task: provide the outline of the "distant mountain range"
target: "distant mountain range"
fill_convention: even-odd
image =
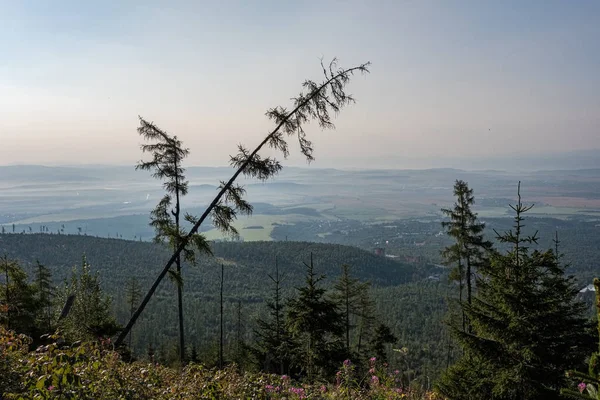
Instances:
[[[596,169],[600,168],[600,148],[565,152],[517,154],[508,156],[488,156],[460,157],[450,156],[414,157],[402,155],[393,155],[383,156],[371,159],[333,160],[327,165],[342,168],[366,169],[371,168],[400,169],[454,168],[472,171],[477,170],[495,170],[521,172],[519,171],[553,170]]]
[[[360,159],[347,162],[343,160],[320,163],[312,167],[285,166],[282,175],[291,175],[318,172],[333,176],[341,171],[351,170],[358,172],[370,173],[374,170],[395,170],[444,172],[461,171],[476,171],[488,173],[516,172],[525,171],[531,172],[544,171],[555,173],[562,171],[581,170],[588,170],[595,175],[600,167],[600,149],[591,149],[565,152],[530,154],[518,154],[513,156],[471,157],[432,157],[428,158],[384,156],[373,159]],[[42,180],[47,173],[55,179],[76,180],[82,176],[78,175],[85,169],[84,175],[87,181],[95,176],[100,178],[118,173],[122,176],[137,180],[141,178],[151,180],[149,176],[136,172],[133,166],[111,165],[75,165],[47,166],[23,164],[25,165],[0,165],[3,180]],[[226,179],[234,171],[229,167],[192,166],[187,168],[189,176],[213,177],[217,179]]]

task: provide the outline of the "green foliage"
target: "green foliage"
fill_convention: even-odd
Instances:
[[[306,269],[305,285],[297,288],[297,297],[289,299],[286,306],[286,326],[291,336],[294,347],[292,351],[292,362],[310,381],[316,377],[330,376],[337,361],[343,359],[344,349],[343,341],[341,338],[344,331],[343,324],[343,318],[339,311],[335,302],[326,296],[326,289],[319,287],[319,283],[324,279],[323,275],[318,276],[314,271],[313,259],[311,254],[310,264],[305,263]]]
[[[36,323],[39,328],[46,333],[52,332],[53,326],[53,304],[55,292],[55,288],[52,281],[52,275],[49,269],[36,260],[35,274],[34,279],[34,289],[36,297],[38,312],[36,316]]]
[[[491,242],[484,240],[483,233],[485,224],[479,222],[476,214],[471,209],[475,202],[473,190],[469,188],[467,183],[461,180],[457,180],[454,185],[454,194],[456,201],[453,209],[442,209],[442,213],[451,219],[441,223],[446,230],[446,234],[454,240],[453,244],[445,248],[442,252],[443,259],[446,264],[456,266],[451,270],[449,278],[459,283],[459,302],[463,302],[463,291],[466,284],[467,303],[471,305],[473,278],[476,268],[485,264],[486,260],[486,252],[490,250],[492,246]],[[463,331],[471,329],[463,311],[462,319]]]
[[[463,302],[462,307],[473,328],[472,333],[463,331],[455,325],[453,331],[463,350],[463,357],[445,373],[438,386],[441,393],[451,399],[559,399],[559,389],[564,383],[564,370],[579,366],[593,342],[586,333],[587,322],[583,316],[585,306],[575,298],[579,291],[575,288],[573,278],[566,275],[555,254],[550,250],[544,252],[530,251],[529,245],[537,241],[537,236],[522,236],[523,214],[532,207],[521,204],[520,193],[518,203],[512,207],[515,212],[514,229],[497,236],[499,241],[510,244],[513,248],[505,254],[493,252],[489,265],[480,267],[477,282],[478,291],[471,305]]]
[[[235,302],[240,298],[249,324],[243,340],[253,343],[254,321],[259,318],[269,320],[264,301],[272,296],[272,285],[266,284],[268,274],[273,274],[273,259],[275,255],[282,273],[281,300],[294,295],[294,288],[303,284],[305,271],[302,261],[310,251],[319,270],[328,277],[321,283],[329,289],[340,276],[342,263],[352,265],[352,275],[361,282],[370,281],[372,286],[362,299],[361,309],[367,310],[351,322],[355,327],[351,333],[351,346],[361,355],[356,361],[370,358],[370,339],[376,326],[375,317],[390,327],[402,346],[411,348],[407,358],[413,377],[423,377],[423,383],[434,380],[446,364],[447,344],[444,330],[440,322],[446,309],[445,301],[446,291],[444,284],[432,281],[423,281],[406,284],[413,276],[423,276],[415,267],[353,247],[338,245],[288,241],[284,242],[216,242],[212,244],[215,257],[201,257],[202,268],[187,268],[184,313],[193,323],[185,327],[189,345],[196,344],[200,360],[209,365],[217,365],[219,326],[219,283],[221,262],[226,264],[224,307],[225,357],[235,348]],[[37,258],[49,267],[57,283],[70,278],[71,266],[81,263],[81,254],[85,251],[87,259],[98,274],[103,291],[113,299],[113,310],[119,323],[126,322],[131,313],[125,283],[135,276],[141,288],[149,287],[153,277],[147,272],[157,261],[164,262],[171,254],[166,246],[151,243],[71,235],[9,235],[3,236],[1,244],[10,256],[21,260],[24,268],[33,274]],[[170,285],[161,284],[143,317],[136,322],[131,348],[135,357],[145,357],[149,345],[155,346],[157,356],[161,344],[170,345],[177,337],[177,298]],[[400,360],[388,351],[390,365],[404,365],[404,359]],[[57,304],[60,309],[65,303],[61,299]]]
[[[281,284],[283,279],[279,272],[279,266],[276,258],[275,265],[276,268],[274,276],[268,275],[273,284],[272,297],[266,303],[268,319],[260,318],[256,321],[257,327],[255,331],[255,344],[251,349],[253,355],[259,368],[263,371],[282,374],[290,372],[292,340],[285,326],[285,306],[283,297]]]
[[[332,299],[336,302],[342,314],[345,334],[345,358],[352,358],[351,351],[350,331],[354,328],[353,321],[354,318],[364,315],[364,311],[361,306],[365,306],[366,302],[364,297],[369,295],[364,293],[368,291],[368,284],[362,283],[357,279],[350,276],[350,266],[346,264],[342,264],[342,272],[338,280],[333,287]]]
[[[28,335],[35,335],[39,332],[36,323],[36,318],[39,314],[40,303],[36,298],[35,287],[28,282],[28,278],[26,272],[22,269],[17,261],[11,260],[5,255],[0,260],[0,272],[3,282],[0,286],[0,323],[6,327]]]
[[[252,399],[263,400],[320,399],[324,400],[343,399],[367,400],[372,399],[442,400],[432,393],[428,393],[416,387],[403,386],[397,377],[398,373],[372,361],[368,374],[360,376],[346,362],[339,371],[336,382],[325,382],[310,384],[296,382],[286,376],[258,373],[240,372],[235,365],[220,370],[210,369],[198,364],[191,364],[181,369],[168,368],[157,364],[140,362],[124,363],[117,352],[113,352],[110,341],[76,343],[69,346],[62,344],[59,336],[50,336],[50,343],[28,353],[28,337],[17,335],[0,327],[0,393],[7,399],[111,399]]]
[[[600,347],[599,350],[593,353],[590,358],[588,364],[588,372],[586,373],[575,370],[568,371],[566,375],[570,380],[579,382],[577,391],[569,388],[562,388],[560,392],[565,397],[576,399],[600,399]],[[598,335],[600,338],[600,279],[596,278],[593,283],[596,291],[596,301],[597,323]]]
[[[141,296],[141,290],[138,281],[135,277],[131,277],[127,282],[125,288],[127,305],[129,306],[130,318],[133,313],[138,302]],[[129,334],[129,349],[131,350],[132,346],[133,330]]]
[[[370,345],[373,354],[380,360],[387,362],[387,357],[385,347],[386,344],[395,344],[398,340],[396,336],[392,332],[389,327],[384,324],[379,324],[375,330],[374,334],[372,337]]]
[[[111,299],[104,294],[100,286],[99,273],[93,274],[85,256],[83,256],[80,269],[73,268],[70,279],[65,281],[64,285],[58,290],[56,298],[58,306],[64,304],[69,296],[74,295],[74,302],[67,316],[59,322],[59,329],[64,333],[64,337],[70,342],[102,337],[109,337],[118,332],[119,327],[111,313]]]

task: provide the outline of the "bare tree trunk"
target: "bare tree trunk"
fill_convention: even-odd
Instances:
[[[219,353],[219,368],[223,369],[223,311],[223,294],[224,272],[224,266],[225,265],[221,264],[221,270],[220,293],[220,330]]]
[[[181,258],[180,252],[178,253],[175,261],[176,263],[176,269],[178,277],[177,289],[178,305],[179,338],[179,354],[180,362],[183,366],[185,359],[184,325],[183,314],[182,285]],[[174,215],[177,235],[178,240],[175,243],[179,243],[180,227],[180,203],[179,182],[177,169],[178,169],[177,153],[175,151],[175,190],[176,202]],[[177,251],[177,244],[173,250]]]

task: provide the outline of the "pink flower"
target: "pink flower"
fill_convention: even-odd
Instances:
[[[300,399],[304,399],[306,396],[305,397],[305,392],[303,388],[297,388],[291,387],[290,390],[290,392],[296,394]]]
[[[379,378],[377,376],[373,375],[371,379],[371,383],[374,385],[377,385],[379,382]]]
[[[578,388],[581,393],[586,389],[587,385],[583,382],[582,382],[578,384]]]
[[[371,357],[369,361],[372,363],[374,363],[376,361],[376,357]]]
[[[56,387],[52,385],[48,387],[49,392],[50,391],[53,391],[55,388]]]
[[[352,363],[351,362],[349,359],[345,359],[347,360],[344,360],[343,364],[344,366],[348,366]]]
[[[374,374],[375,372],[375,368],[371,368],[369,371],[370,374]]]
[[[395,370],[394,373],[396,375],[397,375],[401,372],[399,370]]]
[[[321,392],[324,393],[327,391],[327,387],[324,385],[322,385],[320,389]]]

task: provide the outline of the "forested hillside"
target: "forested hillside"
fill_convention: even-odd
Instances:
[[[447,282],[444,270],[434,267],[419,267],[395,261],[354,247],[333,244],[283,241],[279,242],[212,242],[214,257],[206,256],[199,259],[197,265],[185,265],[184,295],[186,300],[187,337],[204,357],[215,360],[218,342],[219,296],[220,266],[224,265],[225,330],[226,352],[233,358],[238,327],[237,314],[238,301],[241,302],[244,340],[252,340],[257,318],[266,313],[265,299],[269,296],[272,283],[267,276],[275,270],[275,258],[284,278],[282,288],[284,297],[293,296],[292,289],[302,283],[304,267],[312,252],[316,271],[326,275],[327,287],[339,277],[342,263],[351,265],[354,276],[360,280],[373,283],[371,293],[378,317],[389,326],[398,339],[395,347],[408,349],[405,354],[392,353],[392,363],[407,370],[421,381],[434,380],[439,374],[459,353],[451,341],[443,321],[447,308],[447,300],[455,296],[456,285]],[[159,244],[75,235],[41,234],[0,234],[0,253],[21,261],[27,271],[32,272],[37,260],[50,268],[55,285],[60,285],[81,262],[82,256],[86,256],[92,270],[99,273],[101,286],[113,299],[114,311],[119,322],[125,323],[129,316],[125,284],[134,276],[143,291],[148,287],[159,269],[170,255],[168,249]],[[150,344],[166,357],[173,356],[176,336],[176,302],[173,282],[165,281],[135,327],[132,345],[136,354],[144,358]],[[578,268],[576,272],[588,276],[595,272]],[[428,279],[432,274],[442,273],[440,281]]]
[[[284,297],[290,297],[294,288],[302,283],[304,270],[312,252],[316,273],[326,275],[325,286],[330,286],[340,275],[342,263],[351,265],[353,276],[361,281],[373,283],[372,296],[376,304],[376,313],[388,324],[399,339],[397,346],[411,349],[407,356],[393,356],[418,375],[436,376],[446,360],[447,345],[441,320],[445,311],[446,283],[428,282],[427,277],[435,267],[421,268],[391,260],[354,247],[331,244],[299,242],[214,242],[212,246],[214,257],[206,256],[199,259],[197,265],[185,265],[184,295],[188,341],[207,357],[215,358],[218,334],[220,265],[224,264],[225,332],[227,351],[233,352],[238,327],[237,314],[238,301],[241,302],[244,340],[250,340],[256,327],[256,319],[266,312],[265,300],[269,295],[272,286],[267,274],[273,274],[276,259],[283,278],[282,287]],[[113,299],[113,306],[118,322],[125,323],[129,315],[125,286],[132,276],[137,279],[141,289],[145,290],[170,254],[164,246],[152,243],[100,238],[78,235],[38,234],[0,234],[0,253],[20,261],[27,272],[32,272],[37,260],[50,269],[55,284],[60,285],[80,263],[84,254],[93,271],[99,272],[101,286]],[[176,308],[174,283],[167,280],[162,284],[134,329],[133,348],[138,355],[144,357],[150,344],[167,356],[173,352],[176,335]]]

